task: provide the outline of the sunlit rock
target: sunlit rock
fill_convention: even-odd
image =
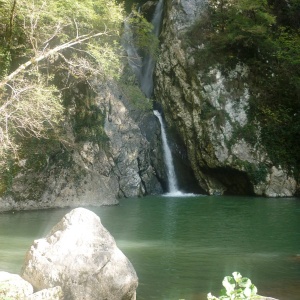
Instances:
[[[33,288],[31,284],[23,279],[18,275],[17,274],[13,274],[2,271],[0,271],[0,299],[24,299],[28,296],[33,293]]]
[[[28,296],[26,299],[27,300],[64,300],[64,298],[62,290],[60,286],[58,286],[51,288],[42,290],[33,294]]]
[[[35,241],[28,252],[22,270],[22,277],[33,285],[37,291],[57,286],[61,286],[66,299],[75,300],[97,300],[101,299],[120,300],[134,300],[138,283],[138,279],[135,270],[129,261],[116,245],[114,239],[102,225],[99,217],[92,212],[82,208],[77,208],[68,213],[51,231],[46,237]]]

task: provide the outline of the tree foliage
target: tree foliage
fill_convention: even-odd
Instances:
[[[118,35],[123,19],[123,8],[112,0],[0,0],[0,155],[2,159],[7,155],[12,153],[16,155],[18,150],[18,138],[31,136],[38,137],[48,137],[49,131],[54,132],[59,129],[64,113],[61,91],[69,87],[69,78],[74,78],[79,81],[86,81],[95,76],[109,77],[118,76],[120,71]]]
[[[139,13],[137,9],[133,7],[131,13],[128,17],[131,29],[133,32],[133,40],[134,46],[142,52],[141,54],[142,56],[150,54],[154,59],[158,55],[158,51],[159,41],[157,36],[153,32],[154,27],[152,23],[148,22],[144,16],[140,13]]]

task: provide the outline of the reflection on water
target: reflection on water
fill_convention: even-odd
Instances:
[[[174,299],[199,300],[206,299],[207,292],[218,294],[223,277],[239,270],[243,276],[250,277],[257,287],[260,294],[276,297],[282,300],[299,300],[300,288],[300,209],[300,199],[273,199],[242,197],[208,197],[149,197],[138,199],[123,199],[117,207],[89,208],[100,216],[102,222],[115,238],[118,245],[134,265],[139,277],[138,300],[159,299],[169,300]],[[12,272],[19,272],[26,251],[34,239],[41,237],[71,209],[9,213],[0,214],[0,269]]]

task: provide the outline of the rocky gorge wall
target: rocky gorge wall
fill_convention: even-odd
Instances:
[[[157,60],[155,78],[155,98],[162,105],[169,128],[179,136],[180,142],[170,140],[174,148],[178,147],[174,163],[183,165],[179,173],[185,181],[180,188],[192,182],[195,176],[201,192],[212,194],[253,194],[274,197],[293,196],[300,188],[295,179],[279,165],[272,162],[261,141],[259,124],[250,120],[248,114],[251,91],[247,82],[248,67],[240,63],[230,70],[225,70],[221,65],[212,64],[206,69],[198,68],[196,61],[201,49],[206,46],[198,40],[193,43],[186,43],[187,36],[193,27],[205,14],[206,0],[201,0],[164,1],[163,29],[160,36],[161,44],[160,54]],[[68,144],[58,143],[51,144],[48,140],[32,141],[18,162],[9,166],[0,176],[0,211],[86,205],[107,205],[118,204],[118,197],[130,197],[161,193],[166,185],[166,174],[163,161],[158,122],[151,110],[136,105],[118,84],[112,81],[94,81],[93,88],[86,86],[74,86],[67,107],[69,117],[65,120],[64,129],[68,138]],[[197,191],[193,182],[191,191]],[[191,165],[194,175],[189,170]]]
[[[131,197],[149,194],[161,193],[162,189],[153,166],[156,165],[157,170],[162,169],[161,156],[156,149],[160,147],[159,126],[156,119],[150,110],[137,107],[124,94],[116,82],[97,82],[93,83],[95,92],[91,93],[89,86],[75,86],[72,91],[67,108],[69,116],[66,120],[64,126],[68,139],[68,145],[57,143],[52,144],[48,141],[34,141],[24,153],[23,157],[6,172],[1,178],[0,211],[31,209],[87,205],[110,205],[117,204],[120,197]],[[79,103],[84,103],[84,108],[80,107]]]
[[[188,157],[199,184],[208,194],[253,194],[274,197],[294,196],[297,189],[297,182],[288,172],[272,162],[261,142],[260,129],[259,123],[250,121],[248,117],[249,101],[251,92],[247,83],[248,67],[240,63],[230,70],[225,70],[220,65],[212,63],[206,70],[198,68],[195,61],[201,50],[205,45],[198,40],[191,43],[186,43],[187,36],[194,24],[200,20],[205,14],[206,0],[181,0],[179,1],[165,1],[164,21],[161,36],[161,51],[156,65],[155,82],[155,97],[162,105],[167,123],[177,131],[187,149]]]

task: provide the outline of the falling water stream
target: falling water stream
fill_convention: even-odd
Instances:
[[[178,187],[171,151],[169,147],[164,124],[161,114],[156,110],[154,110],[154,115],[158,118],[161,125],[161,133],[163,148],[164,155],[164,159],[167,171],[168,189],[168,196],[180,195],[181,193],[178,188]],[[143,65],[140,80],[141,89],[148,98],[152,97],[153,91],[153,73],[155,65],[155,61],[151,55],[147,55],[143,60]],[[163,12],[163,0],[159,0],[157,5],[151,22],[153,25],[153,33],[158,37],[162,20]]]
[[[167,171],[169,194],[172,195],[179,193],[177,181],[171,151],[168,143],[164,124],[161,114],[156,110],[154,110],[154,115],[158,118],[161,125],[161,135],[163,147],[164,156],[164,160],[166,165]]]
[[[149,54],[144,58],[143,62],[142,73],[140,82],[142,91],[143,91],[146,96],[146,97],[151,98],[151,97],[153,93],[153,72],[155,65],[155,61],[153,57]],[[157,36],[159,35],[161,24],[163,12],[163,0],[159,0],[158,4],[156,6],[154,14],[151,22],[153,26],[153,33]]]

